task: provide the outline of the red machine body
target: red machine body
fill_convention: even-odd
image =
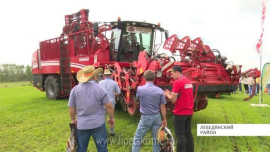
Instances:
[[[207,104],[207,100],[206,96],[212,96],[216,97],[223,93],[229,94],[233,92],[238,88],[239,82],[239,78],[242,76],[253,77],[256,84],[255,78],[260,77],[260,71],[255,68],[244,72],[241,72],[242,65],[234,65],[232,61],[228,62],[226,57],[222,56],[218,50],[212,49],[208,46],[203,44],[203,41],[199,38],[192,40],[187,36],[182,39],[178,39],[177,35],[173,35],[167,39],[163,47],[173,53],[179,53],[180,57],[180,62],[174,62],[174,65],[180,65],[183,70],[183,74],[191,80],[193,85],[194,91],[194,100],[195,104],[194,109],[196,111],[206,108]],[[254,87],[252,96],[243,100],[248,100],[254,95],[256,86]]]
[[[149,70],[155,71],[156,75],[155,84],[163,89],[172,87],[172,80],[168,71],[173,65],[180,65],[183,69],[183,74],[191,80],[194,88],[194,93],[195,111],[206,108],[207,104],[207,96],[233,92],[237,87],[241,75],[251,75],[255,78],[261,74],[256,68],[241,74],[241,65],[235,65],[231,62],[226,62],[226,58],[221,56],[218,50],[211,50],[209,46],[203,44],[202,40],[198,38],[192,41],[188,36],[180,40],[175,34],[168,39],[168,32],[158,25],[143,22],[125,21],[120,20],[113,22],[93,23],[88,20],[88,10],[83,9],[77,13],[65,16],[65,25],[63,29],[63,33],[58,37],[40,42],[40,48],[33,53],[32,61],[33,85],[42,91],[46,91],[46,94],[49,99],[56,99],[64,96],[68,96],[72,88],[79,83],[76,78],[76,73],[85,66],[92,65],[96,67],[107,68],[113,72],[113,77],[121,89],[121,94],[117,100],[121,105],[123,109],[128,111],[130,115],[134,115],[139,107],[139,103],[135,97],[137,87],[146,83],[143,77],[144,71]],[[164,48],[170,50],[173,55],[169,56],[160,52],[162,43]],[[180,56],[180,60],[176,62],[175,57],[176,54]]]

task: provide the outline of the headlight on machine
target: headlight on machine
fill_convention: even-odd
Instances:
[[[159,70],[158,72],[157,70],[156,77],[160,77],[158,78],[162,77],[162,71]]]

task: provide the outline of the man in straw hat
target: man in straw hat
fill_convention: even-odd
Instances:
[[[111,102],[107,93],[105,89],[98,85],[96,81],[99,72],[100,74],[103,70],[100,68],[96,69],[92,66],[87,66],[77,72],[77,79],[80,83],[72,89],[70,95],[68,104],[69,108],[69,112],[70,118],[73,123],[77,124],[76,134],[78,145],[77,152],[85,152],[87,151],[89,140],[92,135],[96,145],[97,151],[107,152],[107,136],[104,117],[104,105],[112,123],[114,120],[114,111]]]
[[[148,70],[144,72],[144,77],[147,83],[143,86],[138,87],[137,91],[136,96],[140,101],[140,108],[141,116],[136,132],[134,136],[132,147],[132,152],[139,152],[145,135],[149,129],[152,129],[153,145],[152,151],[155,152],[159,152],[160,150],[160,146],[156,138],[156,134],[161,124],[164,126],[167,126],[166,113],[166,105],[165,107],[166,102],[165,97],[161,88],[155,86],[153,82],[155,78],[155,73],[152,71]],[[161,114],[163,119],[161,122]]]
[[[191,131],[191,120],[193,113],[193,105],[194,107],[193,98],[193,88],[192,84],[189,79],[182,75],[182,68],[179,66],[174,66],[171,70],[171,76],[174,80],[172,88],[172,92],[170,92],[167,88],[164,92],[164,94],[173,104],[174,102],[174,107],[173,111],[174,115],[174,123],[175,133],[177,141],[177,152],[193,152],[194,150],[194,146],[193,137]]]
[[[109,69],[105,69],[104,72],[105,79],[99,82],[100,85],[106,89],[110,99],[112,101],[112,105],[114,109],[115,107],[116,102],[115,101],[115,97],[119,95],[120,93],[120,89],[118,85],[115,81],[111,79],[111,74],[112,74]],[[109,121],[109,123],[110,127],[109,132],[111,136],[115,135],[114,127],[114,123],[113,123]],[[105,122],[106,120],[106,115],[107,115],[105,112]]]

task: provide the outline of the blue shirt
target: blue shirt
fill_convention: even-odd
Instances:
[[[98,83],[100,84],[99,85],[105,88],[107,91],[111,102],[115,103],[115,93],[119,94],[120,93],[120,89],[118,85],[115,81],[110,78],[106,78]]]
[[[143,86],[139,86],[137,89],[136,98],[140,100],[140,112],[143,114],[155,114],[159,112],[160,112],[160,104],[166,104],[165,96],[164,95],[162,89],[154,85],[153,82],[148,82]]]
[[[95,81],[90,81],[85,83],[81,83],[74,87],[71,91],[68,104],[69,107],[76,107],[77,115],[77,128],[81,130],[92,129],[96,128],[100,126],[105,123],[104,113],[104,109],[103,105],[109,102],[110,100],[106,90],[98,85]]]

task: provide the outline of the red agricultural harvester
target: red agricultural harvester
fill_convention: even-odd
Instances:
[[[254,77],[260,76],[260,71],[254,68],[241,74],[241,65],[235,65],[231,62],[226,62],[226,57],[222,57],[218,50],[211,50],[209,46],[203,44],[202,40],[199,38],[192,40],[187,36],[180,40],[175,34],[168,38],[168,32],[158,25],[143,22],[125,21],[120,20],[112,22],[97,22],[93,23],[88,20],[88,10],[83,9],[77,13],[65,16],[65,25],[63,28],[63,33],[58,37],[40,42],[40,48],[33,53],[32,62],[33,85],[40,90],[46,92],[46,96],[50,99],[56,99],[60,97],[68,96],[72,88],[79,83],[76,78],[76,73],[85,66],[89,65],[93,65],[104,69],[109,68],[113,73],[113,77],[121,89],[122,93],[117,102],[121,104],[122,108],[131,115],[135,114],[138,108],[139,104],[135,96],[137,87],[146,83],[143,77],[144,70],[152,70],[156,72],[155,84],[163,89],[167,88],[171,88],[173,80],[170,77],[169,69],[174,65],[180,65],[183,69],[183,74],[193,82],[194,92],[195,111],[201,110],[207,107],[207,95],[217,95],[227,93],[231,93],[236,90],[241,75],[246,75]],[[164,49],[171,50],[172,56],[160,52],[162,44]],[[180,61],[175,60],[176,55],[180,56]]]

